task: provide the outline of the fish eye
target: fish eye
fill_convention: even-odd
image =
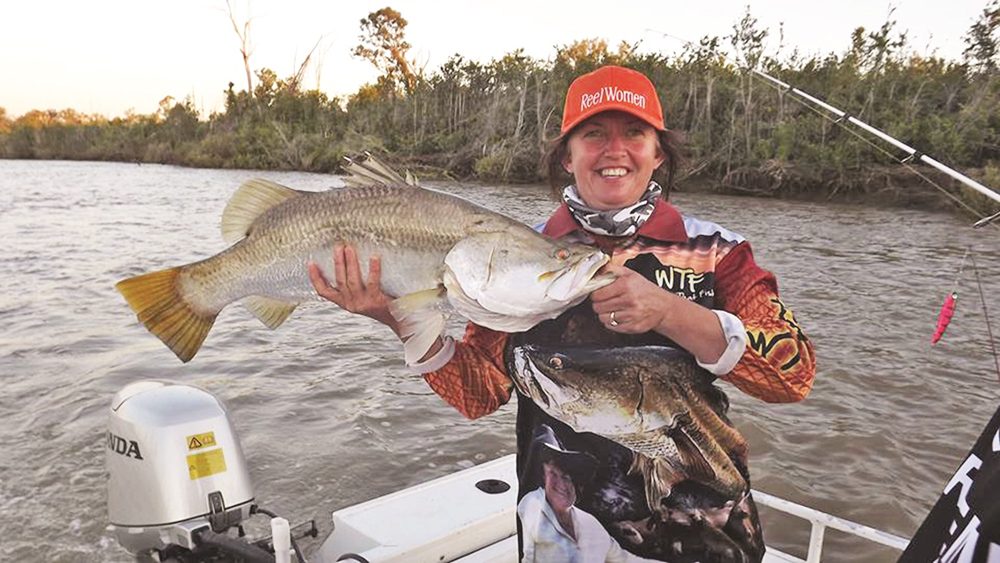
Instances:
[[[548,361],[549,366],[554,369],[561,369],[563,366],[563,361],[561,357],[557,356],[552,356]]]
[[[562,261],[568,259],[570,254],[569,250],[565,248],[560,248],[555,251],[554,255],[557,259]]]

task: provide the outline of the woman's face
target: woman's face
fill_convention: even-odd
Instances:
[[[576,491],[571,476],[553,463],[547,462],[543,464],[544,480],[544,486],[546,499],[556,513],[560,513],[564,512],[574,505],[576,498]]]
[[[662,164],[665,158],[660,146],[656,129],[644,121],[627,113],[618,111],[607,111],[592,116],[574,129],[570,135],[567,145],[568,151],[562,163],[565,169],[572,174],[580,196],[588,206],[600,210],[619,209],[635,203],[646,190],[654,170]]]

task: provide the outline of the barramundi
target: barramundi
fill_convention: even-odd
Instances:
[[[518,221],[455,196],[417,186],[408,174],[406,180],[374,159],[350,163],[348,186],[320,192],[299,191],[265,180],[250,180],[237,190],[222,214],[222,234],[231,247],[205,260],[129,278],[116,285],[141,322],[185,363],[199,351],[220,310],[241,298],[256,317],[273,330],[283,323],[300,302],[318,298],[308,276],[308,262],[316,262],[329,280],[334,278],[333,247],[344,244],[354,246],[362,266],[375,254],[382,262],[381,289],[394,299],[389,310],[401,325],[406,359],[410,364],[422,358],[444,329],[447,316],[453,311],[474,322],[499,331],[518,332],[554,317],[586,298],[589,293],[613,281],[612,276],[598,272],[609,258],[593,247],[562,242],[544,236]]]
[[[632,470],[641,474],[646,484],[646,499],[651,511],[664,513],[674,485],[688,478],[709,487],[735,503],[747,493],[748,485],[732,458],[745,459],[747,443],[724,415],[728,404],[722,391],[713,385],[711,375],[699,368],[691,355],[684,351],[664,346],[647,346],[606,348],[561,346],[552,348],[525,345],[513,348],[515,369],[511,376],[519,391],[531,399],[546,413],[570,426],[577,432],[593,432],[614,441],[634,451]]]

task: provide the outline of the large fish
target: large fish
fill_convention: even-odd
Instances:
[[[363,265],[376,253],[382,260],[381,290],[394,298],[390,312],[401,323],[407,362],[420,360],[444,328],[448,303],[461,315],[477,324],[507,332],[523,331],[583,300],[590,292],[613,281],[612,276],[597,273],[609,258],[592,247],[564,243],[542,236],[520,222],[454,196],[418,187],[374,160],[350,164],[348,187],[321,192],[297,191],[266,180],[252,180],[242,185],[229,202],[222,216],[223,238],[233,246],[205,260],[123,280],[116,285],[145,327],[164,342],[185,363],[197,353],[219,313],[227,304],[242,299],[253,313],[271,329],[281,325],[300,302],[317,298],[308,277],[307,262],[316,261],[329,279],[333,279],[332,249],[336,244],[352,244]]]
[[[652,511],[666,514],[665,502],[678,482],[691,479],[709,487],[735,503],[746,494],[747,483],[729,455],[745,457],[745,440],[729,422],[723,410],[727,404],[721,392],[687,352],[664,346],[647,346],[601,349],[578,347],[545,348],[531,345],[514,347],[515,373],[511,374],[517,388],[551,416],[569,425],[577,432],[593,432],[619,443],[636,453],[632,468],[644,476],[647,503]]]

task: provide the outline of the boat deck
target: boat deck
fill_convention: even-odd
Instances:
[[[452,561],[462,563],[515,563],[517,558],[516,515],[516,475],[514,454],[504,457],[378,498],[336,511],[332,514],[334,529],[313,559],[322,562],[416,563]],[[755,491],[756,502],[810,521],[813,525],[807,560],[770,548],[764,558],[764,563],[811,563],[820,561],[824,529],[831,527],[898,549],[904,549],[908,540]],[[489,485],[499,485],[510,485],[504,490],[495,490]]]

